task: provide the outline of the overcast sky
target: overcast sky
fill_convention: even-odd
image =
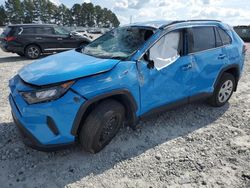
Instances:
[[[245,24],[250,25],[250,0],[70,0],[50,0],[56,4],[64,3],[66,6],[71,7],[75,3],[92,2],[93,4],[108,8],[115,12],[119,19],[121,24],[125,24],[129,23],[131,15],[133,22],[136,22],[152,20],[166,20],[189,19],[201,19],[205,18],[210,19],[218,19],[228,23],[228,24],[233,25]],[[0,0],[1,3],[5,0]]]

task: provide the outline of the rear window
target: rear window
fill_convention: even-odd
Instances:
[[[231,43],[231,39],[229,35],[223,30],[221,28],[217,28],[218,31],[223,43],[223,45],[226,45]]]
[[[215,36],[213,27],[196,27],[189,29],[189,53],[193,53],[206,50],[211,49],[216,47],[215,40]]]
[[[22,34],[24,35],[35,34],[35,28],[31,27],[25,27],[27,28],[23,28]]]
[[[223,43],[219,33],[216,27],[214,28],[215,34],[216,44],[216,48],[217,47],[223,46]]]
[[[10,33],[11,35],[12,28],[10,27],[6,27],[1,35],[2,36],[9,36]]]

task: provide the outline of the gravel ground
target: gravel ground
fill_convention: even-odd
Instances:
[[[29,148],[24,145],[12,120],[9,105],[7,100],[8,92],[8,80],[17,73],[17,70],[31,62],[17,56],[0,52],[0,168],[0,183],[2,188],[9,187],[95,187],[227,187],[250,187],[250,67],[250,52],[248,54],[243,76],[239,83],[238,91],[232,97],[229,103],[220,108],[213,108],[203,103],[197,103],[166,112],[150,120],[140,122],[139,127],[135,132],[128,128],[123,128],[111,143],[102,151],[95,155],[84,152],[77,146],[62,151],[47,153],[37,151]],[[247,46],[250,51],[250,45]]]

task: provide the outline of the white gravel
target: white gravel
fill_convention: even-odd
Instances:
[[[124,127],[115,138],[103,151],[95,155],[82,152],[78,146],[61,151],[49,153],[40,152],[29,148],[24,145],[12,120],[7,98],[8,94],[8,80],[23,66],[32,61],[10,54],[0,52],[0,153],[0,188],[11,187],[84,187],[226,187],[250,187],[250,69],[249,51],[243,77],[239,83],[238,91],[232,97],[229,103],[220,108],[214,108],[202,103],[188,105],[162,114],[150,120],[141,122],[138,129],[134,131]]]

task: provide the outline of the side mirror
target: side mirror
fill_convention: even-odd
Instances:
[[[71,36],[72,38],[74,34],[71,32],[67,35],[71,38]]]
[[[148,62],[147,67],[147,68],[152,69],[154,68],[154,61],[152,60],[150,60],[150,53],[148,50],[143,56],[144,60]]]

